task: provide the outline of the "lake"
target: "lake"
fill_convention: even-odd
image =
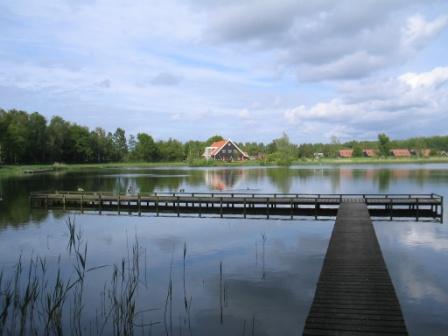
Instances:
[[[166,335],[300,335],[312,300],[334,221],[302,218],[294,220],[217,218],[190,216],[119,215],[53,211],[30,209],[28,196],[31,191],[56,190],[73,190],[145,193],[163,191],[234,191],[298,193],[436,193],[448,198],[448,164],[391,164],[387,165],[329,165],[278,167],[210,168],[141,168],[86,170],[6,178],[0,178],[0,194],[4,196],[0,206],[0,263],[3,274],[1,281],[2,293],[18,293],[16,313],[7,315],[5,328],[12,333],[47,330],[51,332],[79,330],[83,335],[133,332],[137,334]],[[445,223],[400,221],[376,221],[374,225],[386,262],[400,301],[408,329],[412,335],[448,335],[448,229]],[[34,288],[39,293],[26,312],[23,304],[30,278],[38,280],[41,285]],[[30,317],[30,322],[19,321],[19,311]],[[74,223],[71,234],[67,222]],[[77,281],[80,269],[83,281]],[[0,310],[6,305],[2,299]]]

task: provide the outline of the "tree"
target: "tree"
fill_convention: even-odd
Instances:
[[[138,133],[137,136],[137,140],[134,151],[134,156],[136,160],[143,161],[157,161],[159,157],[158,149],[152,137],[145,133]]]
[[[160,159],[163,161],[181,161],[185,158],[182,143],[176,140],[170,138],[168,141],[160,141],[158,144]]]
[[[221,136],[219,135],[215,135],[206,140],[206,146],[208,146],[212,144],[214,142],[223,140],[225,139]]]
[[[296,155],[295,156],[296,146],[291,144],[288,136],[286,133],[283,133],[282,137],[274,140],[275,147],[276,151],[270,155],[270,160],[275,162],[280,165],[290,165],[293,160],[295,159]]]
[[[45,118],[40,114],[35,112],[29,115],[29,146],[33,147],[28,149],[33,163],[45,162],[46,160],[47,148],[46,150],[47,128],[47,122]]]
[[[123,161],[127,155],[128,151],[128,146],[126,137],[125,132],[122,128],[117,128],[114,134],[113,134],[114,160],[119,161]]]
[[[390,141],[389,137],[385,134],[384,133],[380,133],[378,136],[379,147],[378,145],[380,155],[386,157],[389,155],[390,147]]]
[[[352,152],[353,157],[362,157],[363,155],[363,150],[360,144],[357,143],[353,145],[352,150],[353,148],[353,154]]]
[[[68,145],[68,133],[69,123],[65,121],[60,117],[56,116],[51,119],[50,123],[47,128],[47,137],[46,141],[47,145],[48,158],[53,162],[63,161],[65,153],[67,149]]]

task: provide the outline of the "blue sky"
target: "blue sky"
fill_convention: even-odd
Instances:
[[[431,0],[338,0],[209,0],[115,1],[5,0],[0,3],[0,107],[7,109],[15,108],[40,112],[49,119],[54,115],[91,127],[100,126],[109,131],[121,126],[129,133],[148,132],[156,138],[205,139],[216,133],[239,141],[269,141],[286,132],[294,142],[328,142],[334,135],[342,140],[359,139],[374,139],[379,132],[385,132],[394,138],[422,135],[448,134],[448,2]]]

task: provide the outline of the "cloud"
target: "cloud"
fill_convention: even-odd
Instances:
[[[116,0],[79,1],[49,0],[39,2],[17,1],[0,3],[0,68],[0,100],[3,108],[19,108],[42,112],[47,117],[57,114],[75,122],[112,129],[124,126],[128,133],[147,131],[157,138],[177,137],[182,140],[192,139],[203,133],[202,122],[206,120],[208,129],[239,141],[270,141],[286,130],[293,141],[322,141],[331,133],[347,138],[356,136],[369,137],[379,130],[389,130],[401,137],[412,132],[418,118],[420,123],[416,129],[434,133],[447,132],[443,128],[446,87],[446,61],[436,51],[443,50],[447,27],[446,5],[436,0],[366,0],[355,4],[350,0],[331,1],[327,0],[304,1],[298,0],[173,0],[144,2]],[[420,72],[422,68],[434,69],[426,73]],[[233,124],[222,120],[238,120]],[[85,117],[96,115],[96,120]]]
[[[362,78],[375,72],[407,61],[439,34],[448,24],[447,16],[440,16],[430,20],[419,14],[409,13],[410,9],[417,8],[422,3],[418,1],[364,1],[355,5],[350,0],[332,1],[294,1],[290,0],[266,1],[237,2],[207,13],[211,16],[209,38],[218,43],[238,44],[245,49],[260,52],[272,53],[283,68],[295,68],[298,78],[302,80],[330,80]]]
[[[400,80],[408,85],[413,89],[420,87],[429,87],[440,86],[444,84],[448,81],[448,67],[438,67],[428,72],[422,73],[408,73],[404,74],[399,77]]]
[[[151,84],[156,85],[173,86],[177,85],[182,81],[181,77],[168,72],[162,72],[158,74],[151,80]]]
[[[341,96],[327,101],[322,101],[310,106],[300,105],[286,110],[283,115],[285,121],[292,125],[300,125],[312,123],[331,129],[344,125],[343,132],[339,131],[339,135],[346,139],[357,137],[367,134],[378,133],[385,131],[394,132],[405,132],[406,136],[417,136],[416,130],[420,129],[424,130],[424,125],[441,125],[447,120],[448,88],[442,85],[448,80],[448,68],[436,68],[430,71],[421,73],[408,73],[392,78],[380,78],[373,80],[342,85],[340,89]],[[444,127],[439,127],[442,132]]]

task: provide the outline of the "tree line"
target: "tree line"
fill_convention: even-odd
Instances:
[[[113,132],[109,132],[99,127],[93,129],[67,121],[57,115],[48,120],[37,112],[31,113],[14,109],[7,111],[0,108],[0,163],[11,164],[54,163],[98,163],[134,161],[159,162],[186,161],[192,162],[200,161],[204,148],[215,141],[222,140],[223,136],[215,135],[203,141],[195,140],[184,142],[172,139],[156,141],[150,134],[144,133],[128,136],[122,128],[118,128]],[[237,143],[239,147],[244,150],[247,154],[260,160],[279,163],[288,163],[295,160],[313,158],[315,153],[320,153],[329,158],[336,158],[340,149],[345,148],[352,148],[354,156],[362,156],[362,150],[366,148],[376,149],[382,156],[387,156],[390,148],[408,148],[419,149],[428,148],[435,154],[448,150],[448,136],[419,137],[403,140],[390,140],[386,134],[380,134],[377,141],[353,141],[342,143],[336,138],[332,139],[331,143],[306,143],[298,145],[290,142],[288,135],[284,134],[267,144],[256,142]]]

